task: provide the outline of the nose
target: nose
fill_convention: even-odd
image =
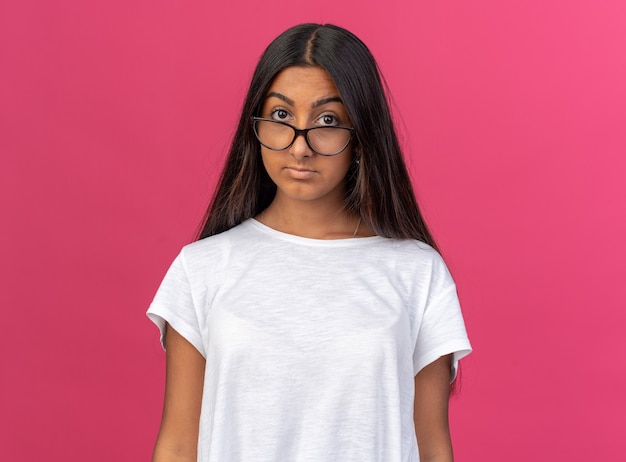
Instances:
[[[308,145],[305,134],[301,133],[296,136],[296,138],[289,149],[289,150],[293,157],[297,159],[302,159],[313,155],[312,151]]]

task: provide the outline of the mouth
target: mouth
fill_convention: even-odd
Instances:
[[[285,170],[288,175],[293,178],[298,179],[307,179],[313,177],[317,172],[314,170],[304,168],[294,167],[286,167]]]

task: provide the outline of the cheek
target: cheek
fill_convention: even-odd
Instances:
[[[274,156],[268,155],[268,154],[264,148],[262,148],[261,151],[261,157],[262,163],[265,167],[267,171],[268,170],[272,168],[273,161],[272,157]]]
[[[261,158],[262,164],[270,178],[275,182],[280,169],[281,168],[279,160],[279,156],[277,156],[275,152],[267,152],[267,150],[262,148],[261,151]]]
[[[347,152],[340,154],[341,158],[337,158],[337,163],[335,167],[338,173],[343,177],[347,174],[350,169],[351,165],[353,161],[351,152]]]

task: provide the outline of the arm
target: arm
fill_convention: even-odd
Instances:
[[[414,421],[421,462],[453,462],[453,457],[448,420],[448,407],[450,383],[451,354],[440,358],[423,368],[415,377]]]
[[[196,462],[200,413],[204,378],[205,360],[198,350],[167,324],[165,341],[166,349],[166,381],[164,405],[162,420],[153,455],[153,462]]]

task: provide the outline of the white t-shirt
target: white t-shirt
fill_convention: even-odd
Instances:
[[[471,351],[452,278],[439,254],[426,244],[413,240],[399,240],[377,237],[330,240],[316,240],[282,233],[251,219],[230,230],[186,246],[172,264],[147,313],[163,332],[166,321],[206,357],[206,364],[198,446],[199,462],[330,462],[415,462],[419,460],[413,421],[414,376],[427,365],[445,354],[454,353],[454,372],[459,359]]]

